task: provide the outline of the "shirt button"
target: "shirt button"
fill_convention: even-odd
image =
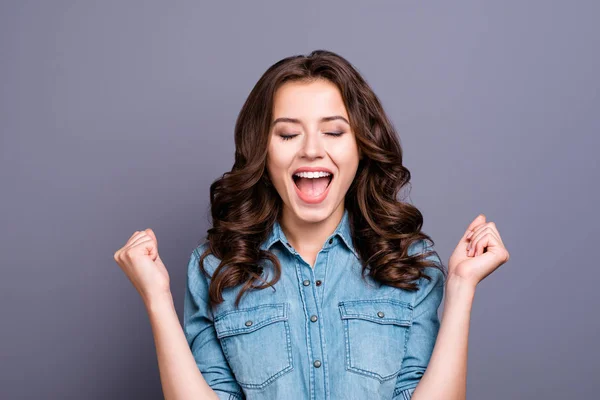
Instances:
[[[249,320],[245,322],[246,327],[247,326],[251,326],[253,322],[250,320]]]
[[[318,318],[317,317],[316,315],[312,315],[310,318],[310,319],[312,322],[316,322]]]
[[[380,311],[377,313],[378,317],[382,318],[384,317],[384,313],[381,311]]]
[[[321,362],[319,360],[315,360],[317,361],[314,361],[313,365],[317,368],[319,368],[321,366]]]
[[[303,283],[304,286],[306,286],[310,285],[310,281],[308,280],[304,280]]]
[[[322,280],[317,280],[316,282],[316,286],[320,286],[322,282],[320,281]]]
[[[330,239],[329,242],[329,244],[332,244],[333,243],[333,239]]]

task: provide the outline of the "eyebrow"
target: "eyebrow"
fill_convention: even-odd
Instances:
[[[298,119],[285,117],[275,119],[271,125],[273,127],[276,123],[281,122],[287,122],[299,124],[302,122]],[[330,116],[321,118],[319,122],[326,122],[336,120],[342,120],[348,124],[349,125],[350,125],[347,119],[342,116],[336,115],[334,116]]]

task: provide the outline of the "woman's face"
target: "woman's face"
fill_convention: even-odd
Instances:
[[[284,213],[291,211],[297,219],[307,222],[318,222],[325,219],[338,209],[342,209],[345,195],[355,176],[359,161],[359,152],[355,136],[349,125],[349,118],[340,92],[335,84],[322,79],[310,83],[300,82],[287,82],[278,88],[274,96],[273,118],[270,132],[267,161],[267,168],[269,176],[284,203]],[[315,171],[323,171],[300,176],[294,174],[305,168]]]

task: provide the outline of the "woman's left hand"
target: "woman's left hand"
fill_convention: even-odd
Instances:
[[[485,278],[503,264],[509,260],[509,254],[502,241],[499,233],[494,222],[486,222],[486,215],[480,214],[472,221],[450,257],[448,268],[448,279],[455,277],[470,284],[474,287]]]

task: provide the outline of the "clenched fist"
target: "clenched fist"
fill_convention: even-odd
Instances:
[[[503,242],[495,223],[490,221],[486,221],[486,215],[480,214],[471,222],[467,228],[450,258],[448,268],[448,277],[455,276],[468,283],[474,287],[494,271],[509,260],[510,255]]]
[[[167,270],[159,256],[156,236],[150,228],[143,231],[136,231],[129,239],[124,246],[115,252],[114,259],[132,283],[146,304],[153,296],[165,294],[170,292],[170,280]]]

